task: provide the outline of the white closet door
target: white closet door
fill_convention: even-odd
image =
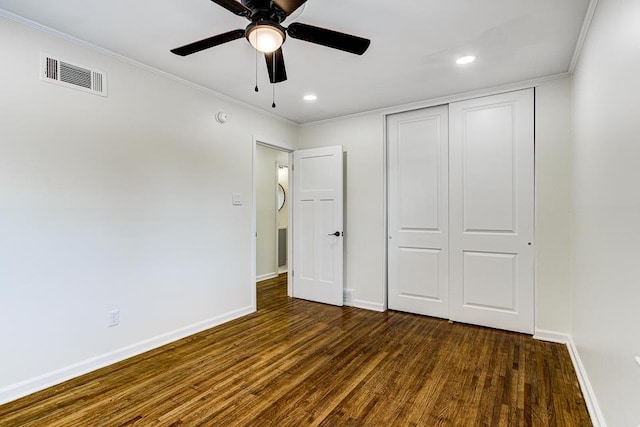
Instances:
[[[321,148],[295,151],[293,155],[294,166],[293,173],[294,182],[293,191],[293,251],[295,255],[293,261],[293,297],[340,306],[343,306],[343,153],[341,145]]]
[[[450,104],[450,297],[450,315],[452,320],[527,333],[534,333],[534,251],[533,247],[534,225],[534,135],[533,89],[525,90]]]
[[[442,106],[388,116],[387,122],[389,198],[388,213],[389,234],[388,239],[388,308],[413,313],[447,318],[449,313],[448,284],[448,111],[446,106]]]

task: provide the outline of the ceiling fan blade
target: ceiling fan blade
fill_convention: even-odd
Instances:
[[[283,56],[282,47],[276,51],[272,53],[265,53],[265,58],[269,75],[270,83],[279,83],[287,80],[286,69]]]
[[[273,0],[273,3],[289,15],[290,15],[308,0]]]
[[[211,0],[215,3],[235,14],[241,16],[249,17],[251,14],[251,10],[246,7],[238,1],[234,0]]]
[[[300,23],[292,23],[287,30],[288,35],[294,38],[321,45],[356,54],[361,55],[367,50],[371,42],[369,39],[359,37],[327,29]]]
[[[219,45],[241,38],[245,36],[245,30],[239,29],[214,36],[192,43],[171,50],[172,53],[181,56],[185,56]]]

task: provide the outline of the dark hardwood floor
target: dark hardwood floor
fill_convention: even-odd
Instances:
[[[258,312],[0,407],[0,426],[311,426],[591,426],[567,349],[562,345],[536,341],[529,336],[460,324],[451,324],[443,320],[396,312],[378,313],[352,308],[340,308],[291,299],[286,296],[286,275],[259,284]]]

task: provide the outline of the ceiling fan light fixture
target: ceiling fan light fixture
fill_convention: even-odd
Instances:
[[[279,28],[270,24],[256,24],[247,30],[247,38],[252,46],[257,50],[264,53],[270,53],[279,49],[285,40],[285,33]]]
[[[263,53],[267,68],[270,83],[274,84],[286,81],[287,76],[282,45],[288,37],[358,55],[364,54],[371,44],[371,40],[353,35],[297,22],[290,23],[286,28],[280,24],[286,20],[291,20],[298,16],[304,8],[307,0],[210,0],[214,3],[237,16],[248,19],[250,23],[243,29],[237,29],[209,37],[172,49],[172,53],[181,56],[188,56],[244,37],[256,50],[256,83],[258,74],[257,69],[258,56],[257,51]],[[255,91],[260,90],[256,84]]]

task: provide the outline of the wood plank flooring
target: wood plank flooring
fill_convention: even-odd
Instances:
[[[259,284],[258,312],[54,387],[0,407],[0,426],[365,426],[591,426],[567,349],[562,345],[536,341],[529,336],[448,322],[443,320],[397,312],[378,313],[352,308],[340,308],[291,299],[286,296],[286,275]]]

